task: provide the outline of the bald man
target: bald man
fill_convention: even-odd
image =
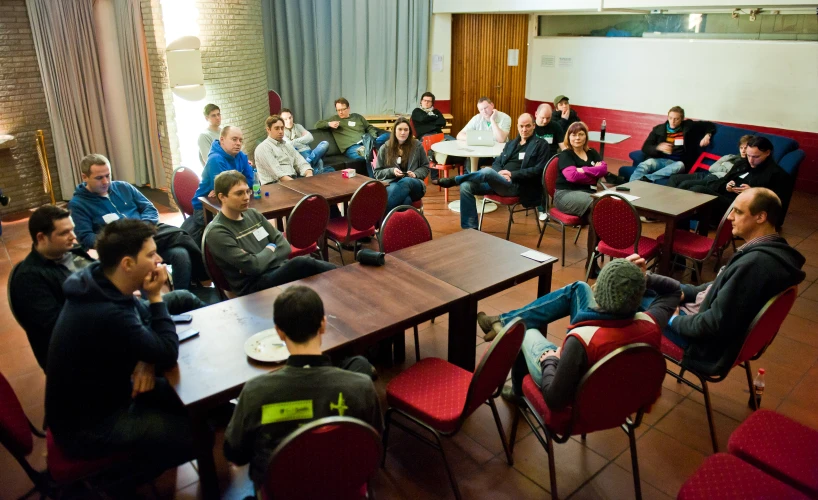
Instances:
[[[549,144],[534,135],[534,118],[526,112],[518,117],[517,126],[519,136],[506,144],[501,155],[495,159],[491,167],[485,167],[475,172],[439,180],[439,185],[445,188],[460,186],[460,199],[461,227],[465,229],[478,228],[478,216],[475,195],[495,193],[504,196],[519,196],[524,207],[534,207],[542,202],[542,188],[541,183],[542,173],[549,156]]]
[[[246,177],[248,184],[252,186],[254,177],[252,168],[249,164],[247,156],[242,150],[244,140],[242,130],[234,126],[225,126],[221,132],[219,140],[213,142],[201,178],[200,184],[192,199],[194,214],[186,219],[181,226],[200,246],[205,225],[204,214],[201,201],[198,200],[199,196],[216,197],[213,191],[215,177],[221,172],[235,170],[241,173]]]
[[[565,132],[557,122],[552,120],[552,110],[550,105],[546,103],[542,103],[537,109],[535,115],[535,122],[534,135],[539,138],[545,140],[549,145],[549,158],[559,153],[561,149],[564,149],[563,142]]]

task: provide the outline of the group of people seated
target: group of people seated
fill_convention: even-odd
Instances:
[[[243,134],[237,127],[220,127],[220,109],[209,104],[204,113],[218,134],[207,150],[204,172],[193,200],[196,213],[179,228],[160,223],[155,206],[129,183],[111,180],[110,162],[96,153],[81,160],[82,180],[66,210],[52,205],[38,208],[28,220],[33,249],[10,276],[10,303],[46,376],[46,421],[56,441],[70,456],[95,459],[124,451],[160,469],[194,458],[190,417],[161,373],[178,361],[179,341],[172,316],[207,305],[193,293],[209,279],[202,262],[202,240],[237,295],[244,295],[334,269],[336,265],[309,257],[289,258],[291,248],[282,234],[249,204],[255,173],[242,150]],[[529,329],[503,397],[519,405],[524,375],[531,374],[552,411],[565,411],[589,367],[617,347],[640,341],[659,347],[663,335],[685,350],[685,357],[704,372],[718,372],[737,355],[753,317],[771,297],[804,280],[804,257],[776,232],[785,215],[780,195],[775,189],[779,169],[770,156],[772,147],[764,137],[742,137],[738,154],[723,158],[706,173],[681,174],[686,164],[714,133],[706,123],[684,121],[682,109],[672,108],[666,123],[653,130],[645,145],[656,160],[636,170],[644,177],[669,174],[672,186],[713,193],[729,205],[734,237],[746,240],[712,282],[697,287],[646,271],[646,262],[637,254],[604,265],[594,287],[579,281],[544,296],[519,309],[493,316],[480,312],[475,320],[489,342],[514,318],[522,318]],[[331,360],[321,352],[321,338],[328,325],[320,296],[308,287],[294,286],[279,294],[271,308],[275,327],[291,354],[284,369],[250,380],[243,389],[225,434],[224,455],[236,464],[251,463],[250,474],[256,486],[262,485],[274,447],[288,434],[308,420],[339,414],[337,401],[342,398],[346,414],[382,429],[382,414],[372,380],[374,369],[364,357]],[[518,138],[507,141],[511,121],[485,97],[478,102],[478,114],[465,126],[493,132],[496,142],[507,142],[491,166],[438,181],[442,187],[460,186],[462,228],[477,228],[476,195],[490,192],[519,197],[526,206],[536,206],[542,200],[542,169],[557,154],[559,170],[554,203],[560,211],[583,216],[590,209],[592,188],[607,172],[607,165],[588,144],[588,129],[563,96],[558,96],[556,120],[548,104],[517,118]],[[336,115],[316,125],[332,129],[344,154],[366,158],[368,149],[378,147],[374,177],[388,182],[389,207],[408,204],[423,196],[430,160],[407,119],[399,118],[391,134],[380,134],[342,98],[336,101]],[[266,119],[268,138],[256,149],[255,166],[260,179],[281,182],[324,172],[321,160],[326,144],[310,150],[311,134],[293,120],[292,111]],[[416,129],[435,134],[445,123],[428,92],[422,99]],[[566,316],[572,323],[561,347],[548,340],[539,330]],[[217,196],[222,209],[206,228],[198,196]],[[275,419],[275,407],[296,404],[304,408],[305,419]],[[694,129],[702,132],[696,147],[687,147]]]

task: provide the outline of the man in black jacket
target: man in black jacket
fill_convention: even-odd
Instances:
[[[66,302],[55,326],[49,349],[46,384],[46,415],[55,440],[68,455],[79,458],[97,458],[124,451],[135,458],[146,459],[158,467],[177,465],[192,458],[193,439],[186,411],[173,390],[164,379],[155,376],[155,369],[164,370],[176,364],[179,347],[175,326],[162,299],[161,288],[167,278],[167,270],[157,252],[153,236],[157,232],[151,224],[135,219],[121,219],[105,225],[95,242],[100,259],[68,278],[64,285]],[[143,304],[132,294],[141,288],[150,305]]]
[[[671,317],[664,335],[685,350],[684,360],[687,365],[706,374],[722,374],[729,370],[744,342],[751,322],[767,301],[780,292],[803,281],[805,274],[801,269],[806,259],[777,234],[776,229],[783,217],[782,203],[774,192],[765,188],[747,188],[736,197],[729,219],[733,225],[733,235],[743,238],[746,242],[720,271],[715,281],[699,286],[681,285],[683,294],[680,314]]]
[[[35,210],[30,217],[28,224],[33,243],[31,252],[18,266],[10,278],[10,304],[18,321],[25,331],[36,359],[42,370],[46,369],[49,344],[55,324],[65,301],[63,283],[72,273],[80,271],[95,261],[82,247],[77,245],[73,224],[69,211],[52,205],[46,205]],[[163,298],[172,314],[179,314],[207,305],[186,289],[165,294]]]
[[[426,92],[421,95],[420,107],[414,109],[411,115],[412,122],[417,139],[420,139],[425,136],[443,133],[443,129],[446,125],[446,120],[440,110],[434,107],[435,97],[431,92]],[[431,168],[430,177],[431,181],[436,181],[438,177],[438,171]],[[444,134],[444,140],[449,141],[456,140],[452,135]],[[441,163],[445,162],[445,156],[441,161]],[[429,155],[433,154],[430,150]]]
[[[710,122],[685,119],[684,110],[677,105],[669,109],[667,121],[653,128],[642,146],[642,151],[648,159],[640,163],[630,177],[630,181],[641,180],[655,181],[687,170],[694,164],[702,149],[708,146],[711,138],[715,131],[715,125]]]
[[[519,196],[522,204],[526,207],[532,207],[540,204],[542,199],[542,172],[548,159],[549,145],[543,140],[533,135],[534,127],[534,119],[529,113],[523,113],[518,119],[518,137],[507,143],[501,155],[494,160],[492,167],[485,167],[477,171],[455,177],[441,178],[438,184],[445,188],[460,186],[460,203],[461,227],[465,229],[478,228],[478,216],[475,195],[495,193],[501,196]]]

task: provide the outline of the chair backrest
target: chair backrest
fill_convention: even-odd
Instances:
[[[792,286],[770,299],[757,314],[748,329],[748,333],[734,366],[748,360],[757,359],[772,342],[777,334],[781,325],[791,309],[798,294],[798,286]]]
[[[728,218],[733,208],[734,202],[727,208],[723,216],[716,231],[714,243],[706,258],[709,258],[712,253],[719,249],[726,247],[732,239],[732,222]],[[700,221],[700,223],[706,223],[706,221]]]
[[[389,253],[432,240],[432,233],[429,223],[422,213],[414,207],[403,205],[395,208],[389,212],[382,223],[379,235],[380,252]]]
[[[505,382],[521,348],[526,329],[525,324],[521,318],[515,318],[496,336],[491,345],[482,357],[471,380],[463,412],[460,420],[460,424],[470,415],[500,389]]]
[[[375,428],[360,420],[348,417],[326,417],[302,426],[285,438],[274,450],[262,490],[263,498],[302,499],[323,498],[344,499],[361,498],[367,483],[379,467],[382,450],[381,439]]]
[[[293,209],[287,219],[286,238],[290,245],[297,248],[307,248],[321,240],[328,223],[330,212],[329,204],[323,196],[316,194],[307,194],[299,201]]]
[[[646,343],[636,343],[617,348],[595,363],[582,378],[579,384],[572,410],[572,422],[571,429],[579,429],[583,432],[589,432],[616,427],[624,423],[629,416],[637,413],[637,426],[642,412],[655,402],[660,394],[666,368],[665,359],[659,350]]]
[[[375,226],[378,221],[383,217],[387,204],[387,194],[386,187],[379,181],[373,180],[365,183],[356,190],[351,199],[348,206],[347,216],[349,224],[349,228],[361,231],[367,230]]]
[[[433,144],[444,141],[444,133],[437,133],[439,134],[427,135],[422,138],[422,143],[427,155]]]
[[[25,462],[24,457],[30,454],[33,449],[33,439],[29,420],[23,410],[19,400],[4,375],[0,372],[0,443],[12,453],[18,461]]]
[[[702,152],[694,164],[691,168],[688,173],[693,173],[700,169],[707,170],[709,171],[711,164],[705,163],[706,159],[714,162],[720,159],[721,156],[706,152]]]
[[[22,262],[18,262],[18,263],[14,265],[9,275],[7,283],[7,301],[12,315],[18,324],[22,325],[14,310],[14,304],[12,298],[11,288],[17,272]]]
[[[232,290],[229,283],[209,250],[206,240],[212,226],[210,223],[205,229],[202,238],[202,256],[206,270],[223,299],[232,298],[236,296]]]
[[[627,199],[615,193],[610,193],[597,198],[594,202],[591,213],[591,223],[600,241],[604,241],[608,245],[617,249],[623,249],[633,248],[634,253],[638,253],[638,244],[641,237],[641,223],[637,211]]]
[[[193,210],[192,200],[200,182],[200,177],[196,172],[186,167],[180,166],[173,171],[171,186],[171,192],[175,203],[180,209],[185,217],[193,214]]]
[[[558,159],[558,155],[554,155],[547,163],[543,173],[543,184],[544,192],[547,193],[549,204],[555,193],[559,169]]]

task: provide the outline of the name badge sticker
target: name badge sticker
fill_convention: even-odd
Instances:
[[[521,160],[525,159],[524,158],[525,154],[524,152],[520,152],[519,155],[518,159]]]
[[[356,126],[356,122],[354,121],[348,121],[348,126],[350,127],[354,127]]]
[[[254,230],[252,234],[256,237],[258,241],[261,241],[265,239],[269,236],[269,234],[263,226],[262,226]]]
[[[106,224],[110,223],[119,219],[119,215],[115,213],[109,213],[102,216],[103,220]]]
[[[553,142],[553,136],[551,135],[546,135],[542,138],[549,144],[552,144]]]
[[[675,139],[674,141],[674,145],[677,146],[683,146],[684,144],[684,139]]]
[[[313,419],[313,400],[301,400],[299,401],[294,401],[262,405],[261,422],[262,425],[287,421]]]
[[[745,173],[739,176],[739,178],[743,179],[747,177],[748,176],[750,172],[745,172]]]

